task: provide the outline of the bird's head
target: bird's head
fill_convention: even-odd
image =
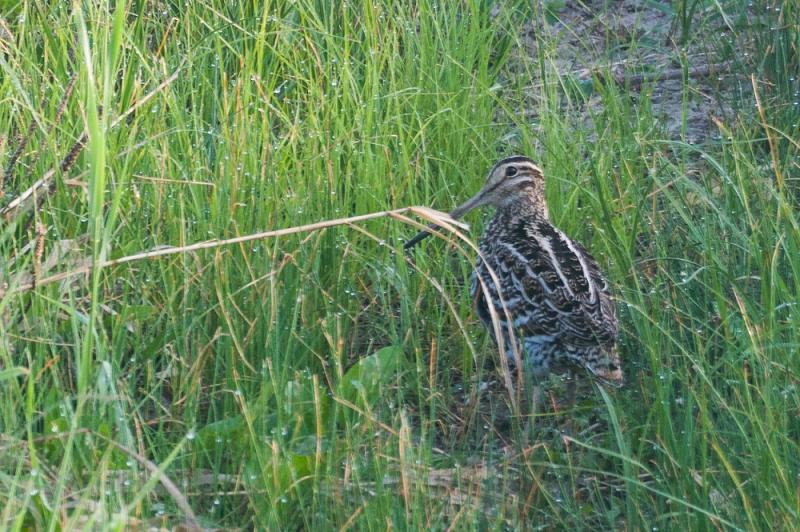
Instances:
[[[485,184],[478,193],[455,209],[450,213],[451,217],[456,219],[481,206],[488,205],[498,208],[511,204],[521,199],[533,200],[537,206],[544,207],[544,175],[542,170],[529,158],[522,156],[514,156],[502,160],[495,164],[487,176]]]
[[[478,207],[489,205],[499,209],[516,203],[521,200],[544,218],[548,218],[544,198],[544,175],[542,170],[529,158],[522,156],[514,156],[503,159],[495,164],[489,173],[481,190],[471,198],[453,210],[449,215],[456,220]],[[422,231],[406,243],[404,247],[409,249],[431,234],[429,231]]]

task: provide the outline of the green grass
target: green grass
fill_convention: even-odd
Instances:
[[[589,87],[558,71],[556,43],[548,27],[563,6],[527,11],[528,2],[505,2],[494,17],[491,2],[296,2],[135,2],[114,7],[26,2],[7,6],[5,21],[12,34],[0,47],[0,209],[0,527],[14,530],[175,526],[187,522],[189,508],[201,526],[283,529],[518,529],[792,529],[800,518],[800,395],[800,217],[797,210],[800,10],[788,2],[672,2],[681,43],[702,43],[731,61],[732,87],[715,95],[726,104],[717,130],[703,145],[669,137],[652,104],[653,87],[646,81],[639,95],[600,71]],[[179,246],[413,205],[448,209],[476,191],[497,157],[514,152],[538,158],[548,174],[548,198],[557,224],[586,245],[605,267],[619,297],[626,387],[615,392],[592,388],[571,413],[546,408],[527,436],[502,386],[491,343],[475,317],[465,285],[473,254],[430,240],[407,259],[399,248],[416,229],[391,218],[111,265],[107,261],[168,245]],[[50,175],[51,187],[17,209],[15,201],[39,178]],[[519,36],[529,19],[538,27],[533,57]],[[63,172],[62,161],[84,132],[86,147]],[[684,79],[684,102],[706,97]],[[76,269],[85,273],[45,284],[33,282]],[[568,435],[558,431],[568,416],[575,427]],[[476,236],[485,217],[470,218]]]

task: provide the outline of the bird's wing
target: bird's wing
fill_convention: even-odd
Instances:
[[[481,253],[476,270],[485,285],[503,324],[507,326],[506,311],[512,319],[515,328],[529,335],[553,335],[569,339],[571,343],[594,345],[614,342],[617,332],[616,313],[607,282],[600,271],[596,262],[586,250],[546,222],[537,223],[521,220],[505,227],[504,236],[496,235],[485,240],[482,244]],[[501,288],[498,292],[489,272],[489,267],[493,270]],[[483,296],[477,291],[480,287],[474,282],[473,296],[477,300]],[[506,309],[499,303],[501,294]]]

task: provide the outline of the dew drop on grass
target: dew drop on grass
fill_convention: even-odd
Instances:
[[[188,433],[187,431],[186,438],[188,440],[193,441],[196,437],[197,435],[194,429],[190,429]]]
[[[35,488],[34,488],[29,491],[29,495],[32,497],[36,496],[39,492],[39,490]]]

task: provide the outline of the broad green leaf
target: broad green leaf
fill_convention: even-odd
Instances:
[[[337,388],[337,395],[341,398],[356,404],[362,399],[371,402],[379,398],[382,386],[391,383],[397,378],[398,372],[401,368],[404,357],[402,349],[398,346],[387,346],[368,356],[361,359],[353,366],[347,370]]]

